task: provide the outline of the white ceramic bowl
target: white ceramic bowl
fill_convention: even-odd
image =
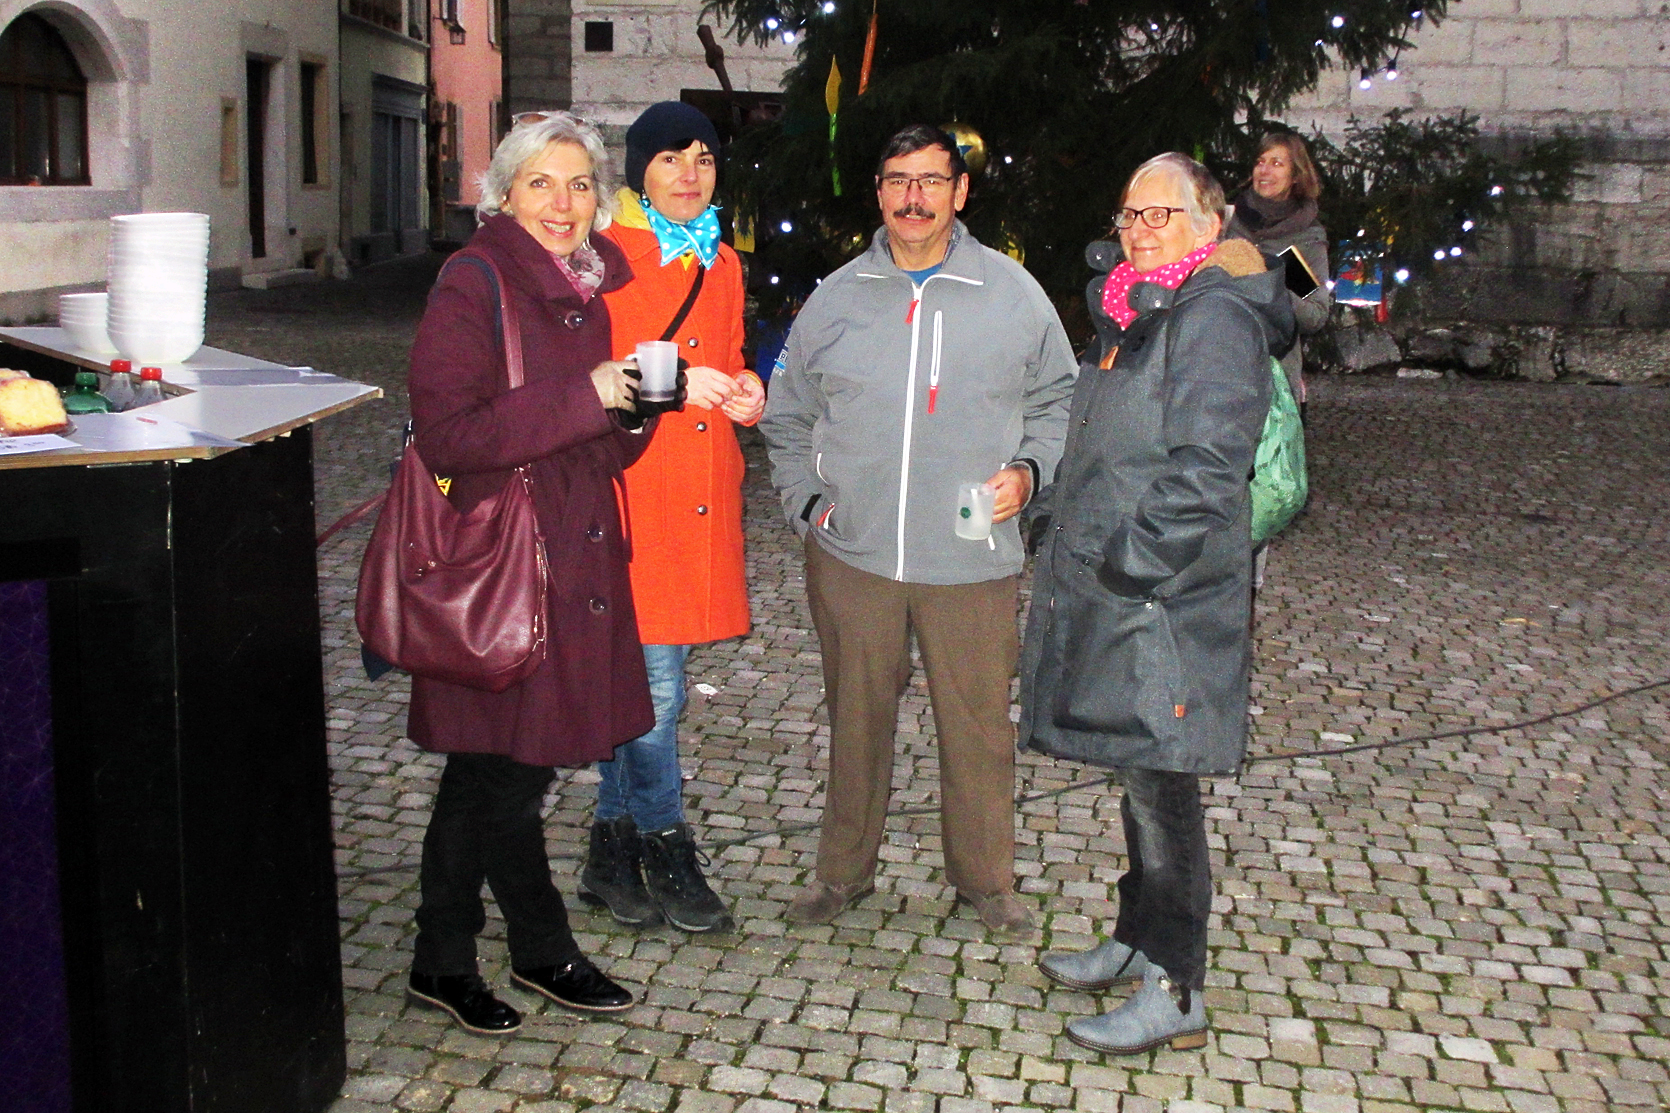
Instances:
[[[200,228],[206,230],[209,226],[210,219],[207,214],[187,212],[163,212],[155,213],[124,214],[111,217],[112,226],[121,229],[148,228]]]
[[[203,332],[202,326],[190,329],[166,329],[142,325],[124,328],[113,324],[110,330],[110,337],[115,347],[122,355],[135,362],[135,366],[185,362],[202,346]]]
[[[60,316],[66,313],[77,314],[104,314],[108,301],[108,294],[104,292],[76,293],[60,295],[58,303]]]
[[[60,327],[72,345],[77,349],[85,352],[102,354],[113,354],[117,351],[109,336],[106,325],[103,321],[79,321],[60,319]]]

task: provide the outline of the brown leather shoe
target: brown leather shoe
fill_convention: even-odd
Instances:
[[[1035,923],[1031,913],[1012,892],[1004,890],[982,895],[971,894],[958,890],[957,898],[959,902],[971,905],[989,932],[1000,939],[1018,941],[1030,938],[1035,930]]]
[[[834,885],[815,878],[793,899],[785,913],[785,919],[795,924],[827,924],[842,912],[874,892],[873,876],[847,885]]]

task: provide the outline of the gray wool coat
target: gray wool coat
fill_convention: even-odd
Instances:
[[[1211,259],[1176,291],[1140,282],[1129,296],[1141,315],[1118,338],[1119,354],[1109,371],[1092,359],[1080,367],[1063,458],[1043,504],[1050,514],[1037,564],[1021,668],[1020,746],[1102,766],[1212,774],[1233,773],[1244,757],[1249,661],[1250,556],[1248,479],[1271,394],[1271,356],[1291,345],[1296,324],[1282,277],[1245,241],[1224,241]],[[1112,323],[1102,318],[1103,335],[1090,354],[1099,357]],[[1101,281],[1092,282],[1091,306],[1100,308]]]

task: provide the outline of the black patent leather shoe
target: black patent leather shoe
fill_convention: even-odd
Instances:
[[[462,1026],[470,1031],[486,1035],[499,1035],[516,1031],[521,1026],[522,1017],[514,1008],[496,998],[478,975],[424,975],[412,972],[409,977],[408,994],[412,999],[447,1012]]]
[[[630,992],[604,975],[585,956],[579,956],[565,965],[512,970],[512,981],[544,996],[567,1008],[589,1012],[611,1012],[627,1010],[635,1003]]]

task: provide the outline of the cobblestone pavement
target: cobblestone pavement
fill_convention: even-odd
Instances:
[[[1105,1059],[1066,1040],[1065,1020],[1108,1008],[1107,998],[1055,988],[1033,965],[1041,945],[1082,948],[1111,928],[1123,850],[1116,793],[1082,768],[1024,756],[1018,766],[1020,893],[1044,923],[1036,943],[994,945],[945,884],[934,814],[890,820],[875,894],[829,927],[790,928],[780,914],[812,864],[827,753],[817,648],[804,607],[800,558],[768,492],[759,443],[749,434],[748,533],[754,633],[692,655],[692,698],[681,729],[689,811],[740,926],[721,938],[629,929],[575,904],[572,922],[585,950],[644,999],[621,1017],[582,1020],[508,986],[501,920],[489,923],[482,973],[529,1017],[522,1031],[504,1039],[477,1038],[404,1001],[417,857],[439,762],[402,738],[406,684],[364,680],[351,623],[354,578],[368,525],[345,531],[319,552],[351,1073],[334,1113],[389,1109],[558,1113],[589,1108],[688,1113],[775,1113],[800,1108],[966,1113],[1001,1107],[1125,1111],[1247,1109],[1340,1113],[1426,1109],[1582,1113],[1670,1106],[1670,699],[1663,688],[1518,730],[1512,725],[1669,676],[1670,390],[1330,378],[1312,396],[1312,509],[1274,546],[1259,610],[1252,753],[1301,752],[1471,728],[1480,733],[1354,755],[1261,762],[1211,785],[1208,816],[1216,885],[1207,1002],[1214,1034],[1204,1050]],[[320,523],[377,490],[405,410],[398,389],[428,265],[372,271],[351,284],[219,296],[212,309],[212,342],[380,383],[392,395],[317,428]],[[919,675],[901,708],[894,802],[903,809],[935,802],[937,768],[926,694]],[[560,887],[571,896],[596,775],[563,773],[549,803],[549,848]]]

